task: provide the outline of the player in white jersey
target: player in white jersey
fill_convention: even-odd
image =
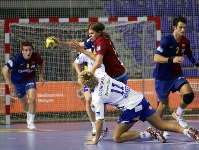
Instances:
[[[141,138],[151,138],[156,139],[163,142],[167,142],[163,135],[158,132],[154,131],[150,128],[143,132],[129,131],[129,130],[138,120],[145,121],[147,120],[151,125],[158,129],[162,131],[169,131],[183,134],[196,140],[199,141],[199,133],[194,127],[190,127],[187,129],[182,128],[181,126],[175,123],[169,122],[165,122],[156,114],[155,110],[151,107],[149,102],[145,98],[142,94],[135,91],[131,89],[123,83],[111,78],[109,75],[100,69],[96,69],[95,75],[88,71],[84,71],[79,74],[79,82],[83,85],[91,89],[93,100],[92,98],[92,103],[96,116],[96,132],[95,141],[85,143],[89,145],[94,145],[98,143],[98,139],[99,139],[102,132],[102,127],[104,116],[104,104],[106,104],[123,110],[119,118],[116,126],[114,132],[113,138],[115,142],[119,143],[133,140]]]
[[[92,136],[95,136],[96,130],[96,126],[95,121],[96,121],[95,117],[95,113],[92,111],[91,106],[91,101],[92,97],[91,96],[91,92],[89,88],[85,87],[84,86],[83,92],[84,98],[86,102],[86,111],[91,122],[92,128]],[[94,60],[93,60],[89,57],[86,55],[82,53],[80,53],[77,57],[73,63],[73,67],[75,68],[77,73],[78,73],[78,76],[81,72],[81,69],[80,64],[84,63],[85,62],[86,62],[88,67],[87,70],[90,71],[94,63]],[[103,132],[100,139],[101,141],[106,135],[107,137],[108,132],[108,128],[106,127],[105,120],[103,120]],[[101,68],[103,70],[105,70],[104,66],[102,63]],[[87,51],[92,52],[92,49],[87,49]]]

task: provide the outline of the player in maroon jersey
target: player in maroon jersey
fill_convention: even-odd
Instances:
[[[36,111],[36,81],[35,79],[36,75],[35,70],[38,64],[40,73],[39,76],[39,80],[42,84],[43,86],[44,82],[43,75],[45,67],[45,64],[39,53],[33,52],[33,47],[32,43],[28,42],[24,42],[21,46],[21,52],[17,53],[13,58],[6,63],[2,70],[4,77],[8,84],[10,92],[12,95],[16,95],[20,100],[22,105],[23,110],[27,113],[27,128],[35,130],[36,128],[34,124],[34,119]],[[29,99],[29,104],[28,102]]]

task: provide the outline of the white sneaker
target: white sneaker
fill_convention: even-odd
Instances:
[[[150,127],[147,128],[149,129],[145,130],[149,133],[150,133],[150,139],[159,141],[165,143],[166,143],[166,140],[164,136],[162,135],[164,134],[160,134],[162,133],[157,130],[156,131],[154,130]]]
[[[180,115],[177,115],[175,111],[172,113],[172,117],[174,118],[179,122],[180,126],[186,129],[188,128],[188,125],[186,121],[184,120],[183,115],[184,114]]]
[[[27,128],[32,130],[36,130],[36,128],[34,124],[34,121],[28,121],[28,123]]]
[[[194,139],[195,141],[199,141],[199,133],[196,128],[195,128],[191,126],[188,128],[187,136]]]
[[[106,126],[106,130],[103,130],[98,141],[100,141],[104,139],[104,137],[106,137],[109,133],[108,128]],[[93,142],[95,140],[95,136],[92,140]]]

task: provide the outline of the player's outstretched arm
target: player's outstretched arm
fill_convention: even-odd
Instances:
[[[95,61],[96,59],[96,55],[91,52],[88,51],[83,48],[79,42],[73,42],[72,41],[71,46],[74,50],[71,52],[75,53],[79,52],[83,53]]]
[[[50,37],[52,38],[60,45],[65,46],[69,48],[73,48],[73,44],[72,43],[74,42],[66,41],[60,41],[57,37],[53,36]],[[78,42],[81,47],[86,48],[84,44],[84,42]]]

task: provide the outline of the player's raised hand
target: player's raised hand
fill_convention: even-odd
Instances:
[[[173,58],[173,63],[182,63],[184,61],[184,57],[180,56],[177,56]]]
[[[72,53],[75,53],[84,51],[86,50],[82,47],[81,46],[79,43],[80,42],[74,41],[76,42],[71,42],[70,47],[74,49],[73,51],[72,49]]]
[[[49,37],[51,38],[58,44],[60,44],[60,40],[56,37],[54,36]]]

